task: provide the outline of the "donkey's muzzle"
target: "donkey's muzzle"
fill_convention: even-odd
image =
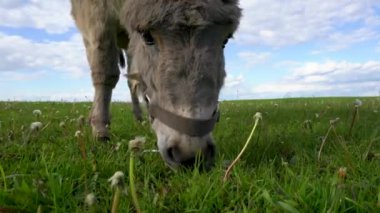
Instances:
[[[183,157],[186,156],[182,152],[182,150],[175,146],[167,148],[164,152],[163,156],[168,165],[174,168],[182,167],[186,168],[190,168],[197,167],[203,170],[208,170],[212,168],[214,164],[216,149],[214,143],[210,142],[211,143],[207,142],[207,146],[202,150],[190,157]]]

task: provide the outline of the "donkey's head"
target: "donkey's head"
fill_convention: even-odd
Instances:
[[[180,165],[190,165],[194,164],[197,154],[206,162],[206,166],[212,165],[215,153],[215,146],[211,134],[218,116],[218,97],[225,78],[224,59],[223,49],[237,27],[241,13],[236,0],[127,0],[122,13],[124,17],[121,18],[123,25],[128,29],[130,36],[130,42],[129,53],[133,58],[130,69],[130,73],[138,73],[140,77],[140,89],[147,101],[151,118],[152,126],[157,136],[160,153],[169,166],[176,167]]]

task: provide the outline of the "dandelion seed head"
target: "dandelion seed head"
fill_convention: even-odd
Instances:
[[[77,137],[77,138],[82,136],[82,132],[79,130],[78,129],[75,133],[75,137]]]
[[[94,193],[90,193],[86,195],[85,199],[85,203],[89,206],[90,206],[94,205],[96,201],[96,197],[95,197]]]
[[[333,125],[337,123],[340,119],[338,116],[337,118],[330,120],[330,125]]]
[[[119,141],[118,144],[117,142],[114,148],[116,152],[117,151],[120,149],[121,145],[121,144]]]
[[[119,186],[123,186],[124,182],[124,173],[120,171],[116,171],[112,177],[108,179],[108,182],[111,182],[111,187],[113,188]]]
[[[347,173],[347,168],[345,167],[340,167],[338,171],[338,174],[339,178],[345,179],[344,178],[346,177]]]
[[[62,128],[64,128],[66,125],[64,121],[63,121],[59,123],[59,126]]]
[[[255,116],[254,114],[254,119],[257,120],[258,119],[262,119],[262,114],[260,112],[256,112]]]
[[[146,140],[146,138],[141,136],[136,136],[135,139],[129,141],[129,145],[128,147],[130,151],[141,151],[143,148],[143,146]]]
[[[356,99],[354,103],[355,107],[359,107],[362,106],[362,101],[360,99]]]
[[[37,109],[33,110],[33,115],[38,116],[40,116],[42,114],[41,110]]]
[[[32,124],[31,122],[30,129],[32,131],[37,131],[41,129],[42,127],[42,123],[40,122],[33,122]]]

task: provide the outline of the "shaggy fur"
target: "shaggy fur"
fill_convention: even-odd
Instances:
[[[216,109],[219,93],[225,77],[223,49],[225,43],[237,28],[241,12],[236,0],[72,0],[72,14],[78,27],[82,34],[91,70],[93,83],[95,88],[95,94],[91,117],[91,122],[94,134],[99,138],[107,138],[109,133],[106,127],[109,123],[109,107],[112,91],[119,78],[118,57],[122,49],[127,49],[127,56],[129,84],[135,117],[140,121],[142,118],[137,96],[137,91],[149,98],[150,102],[180,116],[197,119],[208,119]],[[175,131],[156,119],[151,124],[157,135],[160,152],[167,163],[172,166],[186,162],[193,158],[199,149],[206,156],[206,160],[212,161],[214,154],[213,144],[211,134],[201,137],[190,137]]]

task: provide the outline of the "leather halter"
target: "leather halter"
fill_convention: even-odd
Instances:
[[[220,115],[219,108],[214,112],[211,118],[206,120],[202,119],[196,119],[188,118],[175,114],[164,109],[154,104],[149,104],[149,114],[153,119],[157,119],[161,122],[173,129],[181,133],[194,137],[200,137],[205,135],[211,132],[216,124],[219,120]]]

